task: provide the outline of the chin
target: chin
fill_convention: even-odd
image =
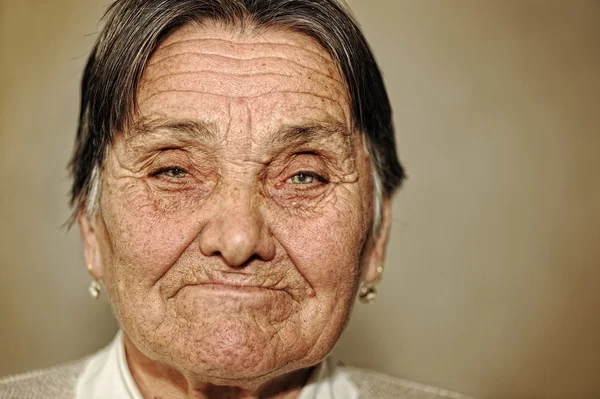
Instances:
[[[304,345],[285,346],[278,335],[268,331],[251,320],[237,319],[229,319],[224,317],[201,325],[190,325],[191,330],[178,334],[170,343],[168,347],[161,348],[162,358],[171,366],[191,379],[219,385],[228,385],[245,386],[258,384],[269,379],[288,372],[313,365],[306,357],[307,351]]]

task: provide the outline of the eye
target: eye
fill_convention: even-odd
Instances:
[[[290,178],[287,182],[291,182],[293,184],[313,184],[316,178],[314,175],[308,174],[309,173],[300,172]]]
[[[187,177],[188,173],[188,172],[183,169],[179,167],[168,167],[155,172],[155,176],[159,175],[163,175],[170,178],[183,178]]]

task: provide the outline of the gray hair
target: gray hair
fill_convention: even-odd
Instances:
[[[85,206],[90,217],[96,212],[100,189],[100,178],[106,154],[116,132],[124,129],[134,116],[137,109],[137,88],[146,64],[157,47],[170,33],[191,22],[200,23],[212,21],[243,28],[247,25],[262,29],[275,28],[291,30],[313,38],[329,53],[338,66],[346,81],[351,103],[353,123],[361,134],[373,171],[374,205],[374,232],[378,231],[380,221],[383,198],[391,196],[401,184],[405,176],[396,154],[391,108],[382,77],[369,46],[360,30],[341,0],[117,0],[109,8],[104,17],[105,23],[86,65],[81,86],[81,106],[74,152],[68,168],[72,177],[70,204],[75,209],[70,221],[74,222],[77,212]]]

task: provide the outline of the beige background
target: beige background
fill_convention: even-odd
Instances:
[[[600,1],[480,1],[354,0],[349,2],[362,23],[385,74],[394,107],[400,154],[411,178],[394,203],[395,218],[384,279],[376,305],[357,305],[353,319],[338,348],[338,356],[351,363],[486,398],[600,398]],[[96,23],[109,0],[0,0],[0,376],[77,358],[106,344],[116,329],[108,304],[87,299],[87,282],[77,232],[63,233],[60,225],[68,218],[66,164],[74,136],[80,74],[97,29]]]

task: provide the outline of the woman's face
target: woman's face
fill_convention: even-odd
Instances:
[[[90,224],[82,212],[80,222],[85,244],[85,257],[104,281],[112,306],[126,337],[146,356],[175,368],[185,375],[198,375],[220,382],[270,377],[317,363],[330,352],[346,323],[363,264],[377,264],[379,253],[371,249],[369,232],[372,224],[372,189],[369,164],[358,133],[351,130],[351,114],[345,83],[327,53],[309,38],[291,32],[236,33],[221,28],[189,26],[172,34],[151,57],[138,89],[139,111],[132,126],[115,137],[103,170],[99,212]]]

